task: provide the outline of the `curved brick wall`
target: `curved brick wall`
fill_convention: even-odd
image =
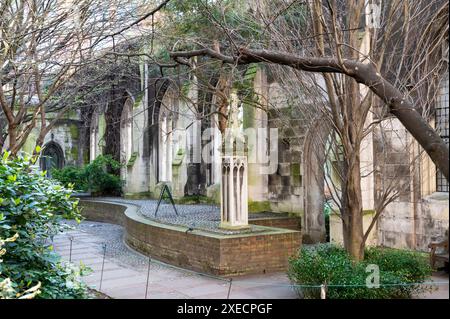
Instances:
[[[255,226],[265,231],[264,233],[254,234],[224,235],[197,230],[187,232],[187,227],[175,225],[168,225],[151,221],[138,213],[138,207],[133,205],[114,203],[102,201],[95,201],[81,200],[80,204],[83,216],[90,220],[119,224],[125,227],[125,241],[128,245],[141,252],[162,261],[178,266],[202,272],[218,275],[231,275],[250,274],[280,271],[286,271],[288,264],[288,258],[297,252],[301,244],[301,232],[293,230],[262,226]]]

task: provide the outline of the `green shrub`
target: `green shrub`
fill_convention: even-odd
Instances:
[[[101,194],[109,194],[116,195],[120,194],[121,188],[121,183],[120,176],[114,173],[120,170],[121,164],[113,159],[111,155],[101,155],[96,158],[93,162],[89,164],[84,167],[84,172],[90,192]]]
[[[59,170],[56,169],[52,171],[52,177],[66,186],[73,184],[75,189],[79,191],[91,191],[95,195],[119,195],[121,191],[121,180],[117,173],[121,167],[121,164],[113,159],[110,155],[100,155],[91,163],[81,168],[69,166]]]
[[[31,299],[42,292],[39,289],[41,285],[40,282],[25,291],[21,292],[18,291],[14,288],[15,284],[11,282],[10,278],[2,278],[1,267],[0,268],[0,299],[16,299],[14,298],[22,299]],[[8,242],[14,242],[18,237],[17,233],[16,235],[10,238],[4,239],[0,238],[0,266],[3,261],[1,257],[6,254],[6,249],[3,249],[4,244]]]
[[[52,169],[52,177],[63,184],[63,185],[67,187],[73,184],[73,188],[78,191],[88,191],[88,185],[83,168],[72,166],[67,166],[61,169]]]
[[[419,253],[408,251],[374,247],[367,249],[364,261],[356,263],[352,261],[350,257],[342,247],[328,244],[321,244],[302,248],[298,257],[291,259],[288,273],[289,277],[295,284],[315,287],[299,287],[297,291],[301,297],[310,298],[320,298],[320,284],[327,284],[327,298],[334,299],[374,299],[397,298],[409,298],[414,294],[430,288],[422,285],[411,284],[424,282],[431,273],[431,269],[425,257]],[[372,264],[377,265],[380,271],[380,288],[367,288],[366,279],[371,272],[367,272],[367,266]]]
[[[63,264],[47,240],[69,227],[61,222],[64,218],[80,220],[81,216],[78,207],[78,201],[71,196],[72,190],[64,187],[49,178],[34,165],[36,158],[20,157],[10,159],[6,151],[0,161],[0,238],[8,238],[17,237],[14,241],[4,242],[4,248],[8,253],[2,257],[3,261],[0,265],[1,276],[11,282],[11,288],[15,291],[26,291],[40,283],[40,293],[36,298],[86,298],[86,286],[79,279],[86,269]]]
[[[373,264],[377,264],[383,270],[395,273],[398,276],[402,278],[403,282],[409,283],[422,282],[426,280],[431,275],[431,269],[427,255],[422,253],[406,250],[384,248],[370,247],[365,250],[365,260],[369,261]]]

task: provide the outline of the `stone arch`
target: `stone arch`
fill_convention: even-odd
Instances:
[[[150,175],[154,177],[150,184],[154,186],[159,182],[160,170],[160,137],[160,114],[162,101],[171,83],[170,79],[164,78],[158,78],[151,81],[149,85],[149,103],[151,107],[149,114],[149,125],[147,129],[147,133],[149,137],[147,142],[148,148],[143,152],[148,154],[151,159],[152,174]]]
[[[324,212],[324,204],[325,200],[324,187],[325,172],[324,171],[326,142],[329,135],[330,129],[327,125],[327,121],[322,118],[319,118],[313,121],[306,135],[304,143],[303,161],[304,201],[304,212],[302,220],[302,226],[303,236],[305,243],[311,243],[324,242],[326,238],[326,234]]]
[[[159,165],[158,174],[158,182],[170,182],[172,179],[172,165],[171,165],[173,158],[173,138],[174,120],[172,112],[164,107],[160,109],[158,123],[159,128],[158,133],[158,161]]]
[[[41,170],[46,171],[47,176],[51,178],[51,169],[59,169],[63,168],[65,162],[63,149],[59,144],[54,141],[51,141],[44,145],[42,152],[42,154],[40,157],[40,166]]]
[[[120,123],[120,160],[122,164],[126,164],[130,158],[132,154],[133,147],[132,143],[133,143],[133,111],[134,99],[130,94],[126,100],[125,100],[121,114]]]
[[[120,171],[121,179],[125,182],[124,187],[128,187],[128,170],[127,166],[128,162],[131,158],[133,153],[133,110],[134,100],[132,96],[128,93],[128,97],[125,101],[122,110],[120,120],[120,154],[119,156],[121,164],[123,165]]]
[[[122,111],[126,101],[129,97],[129,93],[125,90],[115,89],[114,86],[110,93],[107,106],[104,113],[106,125],[106,129],[104,133],[104,141],[107,146],[104,150],[104,153],[112,156],[116,161],[120,161],[120,153],[121,147],[120,143],[121,127],[121,121]]]

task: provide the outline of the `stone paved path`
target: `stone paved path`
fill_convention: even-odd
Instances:
[[[84,221],[74,229],[63,234],[56,236],[54,240],[54,249],[66,259],[78,264],[81,261],[93,270],[91,274],[83,279],[90,286],[113,298],[134,299],[141,299],[145,298],[149,258],[127,247],[123,241],[123,230],[121,226],[105,223]],[[202,275],[178,268],[156,261],[151,262],[147,299],[186,299],[197,298],[206,299],[210,298],[215,299],[227,298],[229,287],[229,281]],[[265,299],[272,298],[293,299],[298,297],[284,272],[275,274],[246,276],[233,279],[230,295],[230,299]],[[444,284],[437,285],[432,292],[414,297],[420,299],[449,299],[449,275],[442,272],[434,274],[430,280]],[[102,264],[104,269],[102,281],[101,276]],[[70,254],[71,237],[72,239],[72,253]],[[105,254],[103,249],[105,242],[106,246]],[[72,221],[67,223],[75,225]],[[105,259],[103,266],[103,255]]]
[[[434,273],[432,277],[427,281],[432,282],[440,283],[438,285],[434,286],[434,287],[433,291],[425,293],[419,296],[416,296],[415,299],[449,299],[449,275],[443,271],[439,271],[439,272]]]
[[[113,298],[138,299],[145,298],[146,285],[148,269],[148,258],[129,248],[122,242],[123,230],[121,226],[104,223],[83,221],[76,229],[54,237],[54,250],[62,255],[65,260],[70,260],[77,264],[81,261],[94,271],[83,279],[90,286]],[[179,298],[183,299],[200,298],[227,298],[229,287],[229,280],[213,278],[181,269],[156,261],[152,261],[150,269],[147,299],[170,299]],[[237,299],[298,298],[288,279],[284,273],[250,276],[234,278],[230,293],[230,299]],[[103,278],[100,278],[104,254],[105,258],[103,269]],[[106,250],[105,255],[102,247],[106,242]],[[70,254],[71,237],[72,239],[72,253]]]

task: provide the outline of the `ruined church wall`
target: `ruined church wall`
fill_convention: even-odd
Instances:
[[[132,110],[131,133],[131,138],[132,144],[129,153],[122,162],[124,166],[121,173],[124,184],[123,188],[124,196],[133,198],[140,197],[144,197],[148,196],[148,192],[149,186],[148,182],[149,178],[149,160],[144,151],[144,145],[147,141],[146,134],[148,123],[148,111],[146,105],[147,96],[144,92],[140,92],[133,100]],[[125,141],[121,141],[121,144],[124,146]],[[126,136],[122,132],[121,136]],[[123,131],[125,128],[121,128]]]
[[[398,248],[406,248],[424,251],[428,251],[428,244],[433,241],[442,240],[449,223],[449,198],[448,193],[441,193],[433,191],[425,196],[422,190],[423,186],[429,184],[428,165],[423,165],[422,156],[426,156],[399,121],[393,118],[385,121],[383,132],[378,131],[374,140],[375,166],[377,170],[376,190],[380,191],[391,182],[399,193],[398,198],[387,206],[377,222],[377,245]]]
[[[88,139],[88,134],[83,122],[80,119],[79,112],[69,112],[64,118],[58,121],[45,137],[44,139],[43,148],[50,142],[54,142],[62,149],[64,158],[63,165],[66,166],[81,166],[89,161],[88,151],[86,149],[86,139]],[[37,127],[33,129],[21,150],[32,155],[40,128],[39,124]]]

